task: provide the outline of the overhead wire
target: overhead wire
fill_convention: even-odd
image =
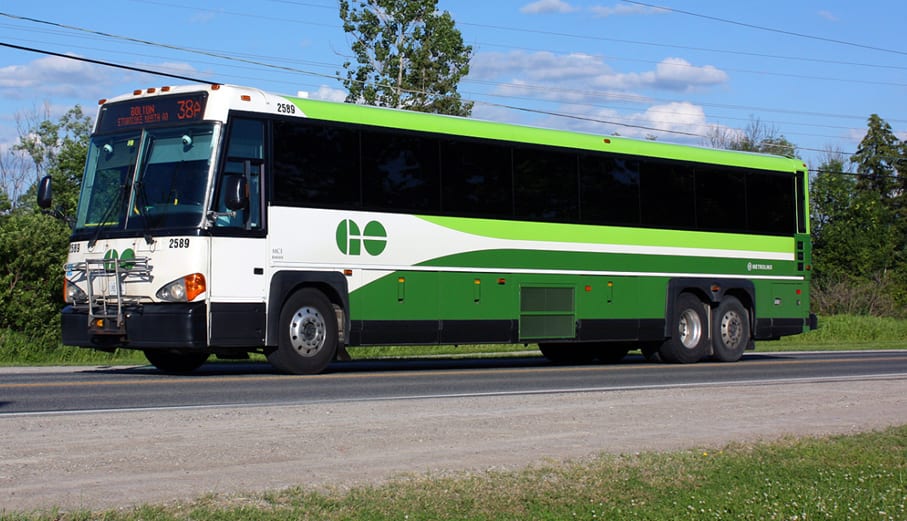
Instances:
[[[745,27],[752,29],[817,41],[832,43],[868,50],[907,56],[907,51],[886,48],[838,39],[825,37],[753,24],[704,14],[642,2],[637,0],[620,0],[626,3],[699,18]]]
[[[78,31],[84,31],[102,38],[116,38],[138,44],[158,46],[172,50],[196,53],[210,56],[218,59],[242,62],[257,67],[266,67],[281,70],[295,74],[301,74],[337,80],[342,78],[335,74],[325,74],[268,63],[258,59],[243,58],[235,54],[227,55],[220,53],[198,49],[194,49],[105,33],[57,23],[26,17],[20,17],[6,13],[0,13],[2,15],[32,22],[48,24],[62,29]],[[611,121],[546,110],[517,107],[511,104],[496,103],[479,100],[471,100],[481,104],[528,112],[615,125],[671,134],[701,137],[706,137],[695,133],[656,128],[643,125],[629,124],[617,121]],[[765,107],[752,107],[724,104],[699,104],[709,106],[716,106],[733,110],[748,110],[773,111],[823,117],[839,117],[854,118],[858,116],[801,111],[791,111],[783,109],[773,109]],[[329,6],[304,2],[294,2],[286,0],[269,0],[273,2],[324,8],[332,8]],[[144,0],[144,3],[174,7],[192,8],[155,1]],[[238,16],[247,16],[247,13],[236,13],[219,10],[216,12]],[[311,65],[329,67],[332,64],[299,61]],[[333,27],[333,25],[313,22],[302,22],[297,20],[296,22],[316,25]],[[542,32],[552,34],[559,34],[571,37],[584,37],[565,33],[556,33],[549,31]],[[615,99],[612,93],[600,93],[603,98]],[[636,102],[643,103],[646,98],[651,102],[652,98],[641,97]],[[550,91],[551,86],[534,86],[534,88],[541,88]],[[463,22],[462,25],[473,25],[480,26],[483,24],[472,24]],[[285,60],[278,57],[267,57],[271,59]],[[505,28],[509,30],[521,30],[516,28]],[[876,66],[872,64],[861,64],[865,66]],[[527,88],[527,84],[521,84],[522,88]],[[797,59],[790,57],[778,57],[788,59]],[[834,81],[836,78],[823,78]],[[155,73],[145,69],[143,72]],[[674,103],[679,100],[667,100]],[[652,42],[635,42],[645,44]],[[282,22],[288,20],[281,17]],[[807,126],[822,126],[820,125],[803,125]],[[524,30],[530,32],[538,32],[530,30]],[[174,75],[170,77],[179,77],[179,75]],[[805,150],[808,148],[798,147]],[[492,26],[497,28],[501,26]],[[60,55],[65,57],[69,55]]]

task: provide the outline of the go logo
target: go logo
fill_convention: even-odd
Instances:
[[[116,250],[108,250],[104,256],[104,269],[108,272],[113,272],[117,270],[117,262],[119,259],[119,268],[127,270],[132,269],[135,265],[134,260],[136,259],[134,250],[127,248],[120,256]]]
[[[378,256],[385,250],[387,243],[387,231],[379,221],[369,221],[361,232],[357,223],[349,219],[339,222],[336,232],[336,239],[339,250],[344,254],[354,256],[360,256],[364,244],[365,251],[372,256]]]

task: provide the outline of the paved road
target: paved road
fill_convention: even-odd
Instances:
[[[735,364],[706,363],[691,365],[650,364],[633,355],[617,365],[557,366],[539,357],[453,360],[362,361],[332,364],[329,374],[302,377],[275,374],[268,364],[209,364],[190,376],[165,375],[150,367],[51,369],[30,372],[11,368],[0,371],[0,415],[206,407],[288,405],[404,399],[613,391],[709,385],[742,385],[788,383],[871,378],[891,375],[907,376],[907,351],[879,351],[869,352],[748,354]]]
[[[614,453],[708,447],[793,436],[851,433],[907,424],[907,351],[822,354],[749,354],[738,364],[658,365],[632,358],[613,366],[553,366],[538,358],[450,361],[362,362],[334,365],[331,373],[310,378],[276,375],[265,364],[209,365],[195,376],[173,377],[148,368],[0,369],[0,518],[3,510],[119,508],[142,503],[190,500],[210,493],[244,496],[251,492],[299,486],[305,489],[378,483],[403,473],[440,473],[518,468],[547,461]]]

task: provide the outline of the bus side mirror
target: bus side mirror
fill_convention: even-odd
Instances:
[[[45,176],[40,181],[37,193],[37,203],[40,208],[45,209],[49,209],[52,203],[52,185],[50,176]]]
[[[245,210],[248,206],[248,190],[245,177],[240,175],[226,175],[224,182],[224,188],[225,192],[224,199],[227,209],[234,211]]]

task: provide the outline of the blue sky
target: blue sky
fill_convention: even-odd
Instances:
[[[470,74],[459,86],[464,97],[475,101],[474,118],[636,137],[654,136],[663,141],[702,145],[711,129],[740,129],[756,118],[800,147],[800,155],[816,167],[822,150],[831,146],[851,155],[865,131],[868,115],[876,112],[907,140],[907,41],[904,37],[907,3],[822,0],[742,2],[675,0],[650,0],[646,3],[670,10],[619,0],[499,0],[482,2],[439,0],[439,8],[450,12],[474,54]],[[341,28],[336,0],[257,0],[253,2],[184,0],[98,0],[83,2],[7,0],[0,9],[0,42],[172,73],[222,83],[243,84],[290,95],[304,90],[313,97],[342,100],[345,92],[335,76],[350,53],[350,40]],[[141,88],[186,82],[0,47],[0,152],[17,138],[17,117],[47,107],[55,118],[77,103],[93,114],[100,99]],[[129,38],[162,45],[136,43]]]

